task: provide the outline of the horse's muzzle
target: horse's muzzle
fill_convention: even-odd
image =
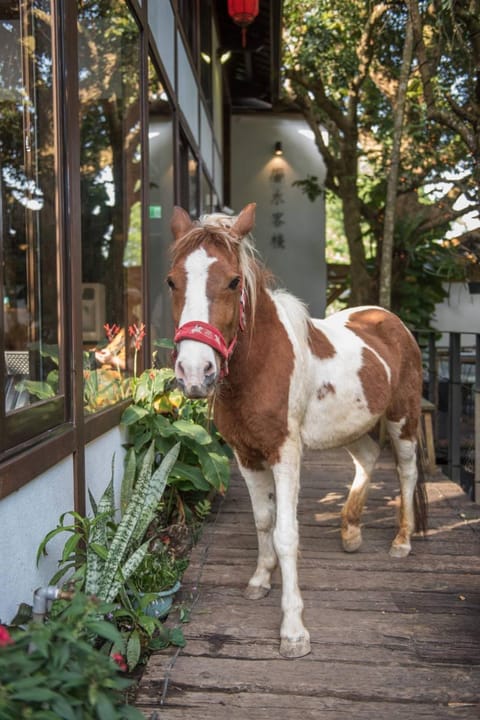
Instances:
[[[205,376],[203,382],[200,384],[190,384],[183,378],[179,378],[177,375],[177,385],[188,399],[203,399],[212,395],[215,387],[216,382],[219,374],[215,372]]]

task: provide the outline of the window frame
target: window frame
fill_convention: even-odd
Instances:
[[[84,414],[83,389],[82,285],[81,261],[80,132],[78,125],[79,107],[77,6],[74,2],[62,4],[50,0],[53,68],[52,86],[55,120],[55,150],[59,181],[55,189],[57,270],[58,276],[58,311],[60,362],[62,369],[61,394],[53,400],[36,403],[8,414],[17,422],[22,410],[31,417],[32,410],[41,413],[53,405],[55,418],[38,432],[38,423],[32,423],[37,429],[33,432],[17,431],[9,448],[2,439],[8,430],[4,401],[4,379],[0,384],[0,500],[48,470],[66,457],[71,456],[73,465],[75,510],[85,513],[85,448],[88,443],[119,425],[123,411],[131,401],[127,399],[91,415]],[[142,306],[148,328],[149,322],[147,267],[147,234],[148,230],[146,196],[148,126],[144,119],[148,116],[148,89],[145,82],[148,53],[148,26],[145,8],[134,2],[127,2],[128,9],[139,29],[139,58],[140,90],[139,94],[142,153],[141,166],[142,188],[142,231],[141,236],[142,258]],[[3,313],[0,319],[0,377],[5,378]],[[150,355],[148,334],[138,358],[139,372],[146,366],[146,360]]]
[[[64,220],[61,210],[63,199],[63,184],[61,180],[61,134],[62,118],[59,112],[61,79],[59,74],[61,69],[57,28],[58,24],[58,4],[50,1],[51,17],[52,96],[54,126],[52,130],[54,145],[54,161],[58,178],[55,184],[55,200],[54,204],[55,222],[56,285],[57,291],[57,336],[59,340],[59,392],[54,398],[36,402],[26,406],[7,412],[5,405],[5,380],[7,376],[5,358],[5,332],[3,311],[0,315],[0,375],[2,379],[0,383],[0,422],[2,429],[0,436],[0,462],[30,444],[36,444],[38,438],[50,433],[55,433],[70,420],[68,396],[66,379],[69,373],[68,362],[68,354],[61,340],[64,336],[63,329],[65,325],[65,303],[60,300],[64,295],[64,248],[62,240],[65,231]],[[0,260],[3,266],[3,242],[0,246]],[[0,282],[3,296],[4,290],[2,275]],[[27,12],[31,13],[34,7],[29,7]],[[23,22],[21,14],[19,22]]]

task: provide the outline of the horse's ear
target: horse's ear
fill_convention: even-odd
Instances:
[[[235,222],[231,228],[231,233],[235,234],[240,239],[242,238],[250,232],[254,226],[255,222],[255,213],[256,203],[250,203],[240,212]]]
[[[174,209],[171,222],[171,228],[175,241],[182,237],[193,227],[193,223],[188,213],[182,208],[178,206],[175,206]]]

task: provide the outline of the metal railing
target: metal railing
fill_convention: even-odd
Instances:
[[[424,362],[424,396],[436,407],[434,429],[437,463],[451,480],[460,484],[471,499],[480,502],[480,334],[469,334],[457,332],[442,333],[431,331],[418,331],[416,336],[422,351]]]

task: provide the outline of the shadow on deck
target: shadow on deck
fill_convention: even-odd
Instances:
[[[354,471],[346,451],[307,454],[303,465],[299,520],[301,543],[299,575],[305,606],[304,618],[311,635],[312,654],[292,662],[279,657],[280,577],[276,573],[270,596],[254,603],[243,599],[242,591],[255,567],[256,539],[248,495],[242,480],[235,471],[229,492],[205,530],[184,579],[183,604],[191,609],[190,623],[183,626],[188,645],[182,651],[170,648],[151,657],[140,685],[136,704],[149,720],[185,720],[196,716],[208,720],[299,720],[330,718],[334,720],[397,720],[458,718],[472,720],[480,717],[480,506],[469,501],[459,487],[440,474],[427,478],[430,513],[428,536],[414,539],[412,555],[402,561],[389,558],[388,551],[395,529],[398,485],[390,452],[384,450],[375,472],[363,521],[364,542],[359,552],[350,556],[341,550],[338,515]]]

